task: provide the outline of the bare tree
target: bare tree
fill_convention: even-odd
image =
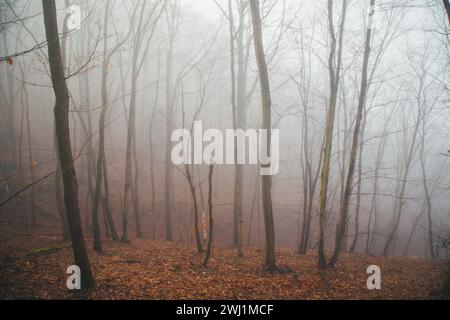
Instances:
[[[137,177],[132,173],[137,171],[135,159],[133,163],[133,153],[135,141],[136,96],[137,88],[137,81],[150,46],[157,23],[165,8],[166,0],[161,0],[153,3],[148,13],[146,9],[148,3],[139,1],[136,5],[141,10],[136,20],[131,21],[133,31],[133,44],[131,80],[131,95],[128,119],[127,145],[126,156],[124,195],[122,220],[123,227],[122,242],[129,242],[128,225],[128,219],[129,201],[133,199],[136,201],[137,194],[131,195],[133,180]],[[138,237],[141,235],[139,215],[138,209],[135,205],[134,211],[136,226],[136,230]],[[149,27],[149,33],[145,39],[146,33]]]
[[[176,0],[174,1],[169,1],[166,12],[166,20],[168,31],[168,46],[166,54],[166,88],[165,92],[166,102],[166,143],[165,170],[164,168],[165,176],[164,198],[165,200],[165,218],[166,240],[171,241],[173,240],[172,226],[172,203],[173,173],[173,168],[170,157],[171,142],[170,138],[173,130],[174,109],[176,92],[173,82],[173,57],[174,45],[179,26],[179,2]]]
[[[405,203],[405,194],[414,159],[417,153],[418,147],[419,132],[423,118],[426,114],[427,102],[426,103],[427,93],[427,68],[431,65],[427,59],[426,52],[416,60],[410,57],[410,64],[413,70],[413,78],[417,80],[418,87],[416,89],[413,83],[409,83],[409,89],[412,94],[413,100],[416,105],[416,112],[413,113],[409,108],[408,115],[403,114],[404,119],[403,124],[404,152],[400,157],[402,161],[400,171],[401,177],[398,182],[392,227],[388,235],[383,251],[383,255],[386,256],[390,253],[391,247],[396,237],[403,214],[403,210]],[[406,127],[408,124],[408,116],[413,116],[412,133],[408,134],[410,130]]]
[[[99,137],[97,157],[96,168],[96,174],[95,189],[93,207],[93,220],[97,220],[98,225],[98,212],[100,204],[102,182],[103,182],[106,193],[108,188],[106,158],[105,155],[105,131],[106,115],[108,108],[108,99],[107,84],[110,62],[113,55],[120,47],[127,40],[128,36],[116,44],[112,50],[108,53],[108,19],[110,12],[111,1],[107,0],[105,10],[104,18],[103,35],[104,39],[103,48],[102,80],[101,91],[102,100],[100,117],[99,118]],[[107,194],[105,194],[105,199],[103,203],[104,214],[107,218],[108,224],[113,240],[118,240],[118,236],[109,206],[109,198]],[[94,237],[94,248],[97,251],[101,251],[101,246],[100,237]],[[129,35],[131,31],[131,26],[128,34]],[[135,17],[135,11],[132,16]]]
[[[262,37],[262,29],[260,9],[259,4],[259,0],[250,0],[250,4],[252,20],[254,40],[255,51],[259,74],[262,103],[262,128],[268,131],[266,145],[269,156],[271,152],[271,132],[272,128],[271,117],[271,107],[272,105],[269,79]],[[272,202],[272,178],[269,174],[262,177],[262,197],[264,217],[265,233],[265,260],[264,265],[266,270],[270,272],[276,271],[275,241],[275,237]]]
[[[57,141],[63,179],[65,207],[71,237],[75,263],[80,267],[82,275],[82,287],[86,289],[94,287],[94,280],[91,272],[82,229],[78,201],[78,188],[75,170],[73,166],[73,159],[71,147],[69,123],[68,115],[69,109],[69,96],[65,78],[58,33],[58,29],[55,0],[42,0],[45,28],[48,45],[48,54],[53,86],[56,98],[54,111]]]
[[[327,263],[324,250],[325,246],[324,232],[325,232],[327,198],[329,178],[330,174],[331,158],[335,117],[335,113],[337,101],[337,95],[339,87],[342,58],[344,29],[346,17],[347,6],[348,4],[346,0],[343,0],[339,32],[339,48],[337,54],[337,64],[334,68],[335,63],[337,44],[333,18],[333,0],[328,0],[328,17],[329,31],[331,39],[331,46],[328,60],[328,64],[330,87],[330,93],[324,139],[324,146],[320,184],[319,207],[319,229],[318,252],[318,265],[320,270],[326,268]]]
[[[350,154],[350,161],[345,185],[345,189],[341,205],[340,218],[337,226],[335,248],[334,253],[329,263],[330,267],[334,267],[340,254],[342,243],[345,236],[345,229],[348,222],[348,212],[353,183],[353,178],[355,169],[355,165],[358,154],[358,150],[360,141],[360,131],[363,120],[363,115],[366,99],[367,89],[368,67],[370,55],[370,48],[373,17],[375,9],[375,0],[370,0],[370,6],[369,21],[366,33],[363,65],[362,70],[361,85],[355,124]],[[362,156],[360,153],[360,159]]]

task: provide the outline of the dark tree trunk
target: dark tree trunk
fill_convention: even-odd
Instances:
[[[71,147],[69,123],[68,112],[69,114],[69,98],[68,91],[64,74],[64,68],[62,62],[60,45],[59,40],[55,0],[42,0],[46,35],[48,46],[48,55],[52,80],[55,96],[55,106],[54,110],[55,118],[56,135],[63,180],[65,206],[72,244],[75,262],[81,269],[82,284],[82,288],[86,289],[94,287],[94,280],[90,268],[89,259],[87,254],[81,222],[78,201],[78,188]]]

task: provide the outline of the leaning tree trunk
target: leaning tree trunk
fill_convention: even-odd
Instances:
[[[71,147],[69,123],[69,98],[61,55],[55,1],[53,0],[42,0],[46,35],[48,46],[48,55],[52,80],[55,96],[55,107],[54,109],[56,133],[60,163],[62,171],[64,190],[64,197],[66,213],[71,237],[75,263],[80,267],[82,276],[81,281],[83,289],[93,288],[94,284],[94,280],[90,268],[89,260],[86,249],[83,232],[81,225],[80,213],[78,201],[78,188],[74,163]]]
[[[250,0],[255,50],[256,57],[259,73],[262,101],[262,111],[263,129],[267,130],[267,152],[270,156],[271,150],[271,105],[272,107],[270,86],[267,67],[262,38],[262,28],[259,4],[259,0]],[[275,235],[272,202],[272,178],[269,174],[262,176],[262,193],[265,233],[265,261],[264,265],[266,270],[270,272],[276,271],[275,240]]]

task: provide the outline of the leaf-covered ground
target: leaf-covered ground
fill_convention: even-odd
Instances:
[[[444,263],[420,259],[369,257],[358,255],[343,255],[335,270],[320,274],[317,270],[315,255],[298,256],[295,252],[281,249],[278,253],[278,263],[291,272],[271,275],[264,272],[261,266],[263,251],[254,249],[246,250],[244,258],[237,258],[234,250],[215,248],[208,269],[200,267],[203,256],[196,253],[194,247],[182,244],[147,240],[137,240],[128,245],[106,241],[104,245],[105,253],[99,256],[90,249],[89,253],[97,286],[95,290],[73,293],[66,289],[66,268],[73,264],[71,249],[68,243],[62,243],[57,233],[45,232],[30,234],[15,234],[14,240],[2,245],[0,250],[0,298],[5,299],[429,299],[440,298],[437,294],[443,278],[445,267]],[[367,277],[366,270],[369,265],[380,265],[382,272],[382,290],[369,291],[366,286]]]

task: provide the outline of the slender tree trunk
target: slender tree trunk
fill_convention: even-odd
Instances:
[[[102,252],[102,248],[100,232],[98,220],[98,214],[101,198],[101,189],[104,170],[103,165],[105,162],[105,126],[107,107],[107,91],[106,87],[108,71],[109,55],[107,55],[108,45],[108,22],[110,1],[107,1],[106,4],[104,16],[104,23],[103,34],[104,38],[103,49],[102,82],[101,90],[102,100],[101,111],[99,121],[99,135],[98,150],[96,168],[96,177],[93,204],[93,211],[92,216],[94,235],[94,250],[98,252]],[[105,208],[104,209],[104,215],[107,216]]]
[[[252,20],[255,51],[259,73],[262,101],[262,128],[268,131],[266,144],[267,148],[267,152],[270,156],[271,150],[271,132],[272,128],[271,117],[271,107],[272,105],[269,79],[262,37],[262,28],[259,3],[259,0],[250,0],[250,4]],[[269,174],[262,177],[262,194],[265,230],[265,261],[264,265],[266,270],[270,272],[276,271],[275,238],[274,222],[272,204],[272,178]]]
[[[27,130],[27,134],[28,150],[29,150],[28,157],[28,162],[31,169],[31,182],[34,183],[35,179],[35,166],[33,158],[32,142],[31,135],[30,114],[29,105],[28,92],[24,83],[25,102],[26,106],[26,114],[25,114]],[[35,202],[34,190],[32,189],[30,196],[31,206],[31,214],[33,228],[37,226],[37,216]]]
[[[156,202],[155,186],[154,171],[154,165],[153,152],[154,148],[153,147],[152,132],[154,116],[153,114],[150,126],[150,135],[149,140],[151,156],[150,163],[151,186],[152,190],[151,192],[152,210],[152,214],[151,218],[152,224],[151,229],[152,239],[155,240],[156,238]]]
[[[105,150],[105,133],[106,119],[108,108],[108,102],[107,81],[109,73],[109,69],[111,58],[128,37],[126,37],[120,42],[108,53],[108,23],[110,4],[110,0],[107,0],[105,10],[103,36],[104,37],[103,50],[102,78],[101,89],[101,110],[99,120],[99,137],[97,157],[95,185],[93,205],[93,217],[98,220],[98,212],[100,204],[100,198],[102,198],[103,213],[106,219],[105,224],[109,230],[114,241],[118,241],[119,237],[115,225],[109,201],[109,186]],[[103,183],[104,197],[101,196],[102,185]]]
[[[136,101],[136,81],[135,74],[136,73],[132,72],[132,83],[130,107],[129,111],[127,136],[126,161],[125,175],[124,196],[123,204],[122,221],[123,232],[122,235],[122,242],[127,243],[129,242],[128,221],[129,203],[132,195],[131,191],[133,180],[133,174],[132,149],[132,143],[135,132]]]
[[[260,180],[258,175],[260,174],[256,170],[255,187],[254,194],[251,207],[250,216],[247,239],[247,246],[250,246],[254,217],[256,206],[256,204],[259,198],[260,186]]]
[[[338,63],[335,71],[334,65],[337,43],[334,29],[333,14],[333,0],[328,0],[328,17],[329,31],[331,38],[331,48],[328,60],[328,64],[330,83],[330,96],[327,114],[326,126],[324,140],[324,145],[321,176],[320,183],[319,208],[319,229],[318,252],[318,265],[319,269],[325,269],[327,264],[325,253],[325,241],[324,237],[326,218],[326,209],[328,188],[331,163],[331,156],[333,140],[334,126],[337,100],[337,96],[340,78],[340,74],[342,51],[343,38],[345,21],[347,6],[347,1],[343,0],[343,5],[339,40]]]
[[[335,251],[329,263],[330,267],[334,267],[340,254],[341,248],[345,235],[345,228],[348,222],[348,212],[351,196],[356,159],[358,155],[358,151],[360,140],[360,130],[363,119],[363,115],[366,98],[367,90],[368,65],[369,63],[371,38],[373,17],[375,8],[375,0],[371,0],[370,3],[369,24],[366,33],[364,56],[362,71],[361,87],[356,118],[350,155],[350,159],[344,194],[342,201],[340,213],[340,219],[337,226],[336,235]],[[362,156],[360,153],[360,159]]]
[[[150,159],[150,174],[151,190],[152,212],[151,220],[152,222],[151,229],[152,239],[155,240],[156,238],[156,192],[155,188],[154,165],[154,157],[153,134],[153,130],[156,112],[158,107],[159,100],[160,78],[160,59],[158,59],[158,67],[156,88],[155,99],[153,107],[153,110],[150,122],[149,129],[149,137]]]
[[[232,5],[232,1],[228,0],[229,25],[230,57],[231,87],[231,99],[232,113],[233,129],[236,130],[237,128],[236,85],[235,57],[235,48],[234,43],[235,33],[234,18]],[[238,175],[238,169],[235,165],[234,188],[234,195],[233,218],[233,247],[239,247],[240,240],[239,223],[240,208],[238,187],[237,183]],[[234,156],[235,164],[237,161],[237,151],[236,138],[234,138]]]
[[[136,235],[139,240],[143,237],[141,227],[140,217],[139,204],[139,167],[136,148],[136,137],[134,134],[133,139],[133,155],[134,175],[133,184],[131,192],[133,200],[133,206],[135,221],[136,231]]]
[[[351,253],[355,252],[357,244],[359,237],[359,226],[361,203],[362,176],[362,164],[364,145],[363,141],[364,139],[365,130],[367,118],[365,117],[362,125],[359,149],[358,168],[358,180],[357,184],[358,186],[356,198],[355,219],[354,234],[354,238],[350,250]]]
[[[55,0],[42,0],[46,35],[48,46],[48,55],[53,86],[56,99],[54,113],[59,156],[62,170],[64,190],[64,197],[68,223],[71,237],[75,263],[81,268],[81,276],[82,288],[86,289],[94,287],[94,280],[91,272],[82,229],[78,201],[78,188],[71,147],[70,137],[69,120],[68,116],[69,110],[69,96],[65,78],[58,33],[58,29]]]
[[[94,239],[99,237],[99,223],[94,221],[95,217],[89,215],[90,211],[89,206],[93,207],[94,199],[95,179],[96,175],[95,171],[96,167],[95,162],[95,155],[92,136],[93,136],[90,112],[91,103],[90,94],[91,89],[89,72],[85,72],[79,79],[80,99],[80,109],[84,108],[84,112],[78,113],[79,118],[84,134],[86,141],[87,154],[86,157],[87,184],[88,188],[86,198],[86,219],[88,229],[90,220],[92,223],[92,231]],[[81,35],[81,54],[87,56],[90,54],[89,49],[91,38],[90,20],[88,20],[87,25],[86,32]],[[63,37],[63,59],[66,55],[66,41],[67,37]],[[87,13],[90,9],[90,0],[83,3],[84,11],[85,9]],[[65,34],[69,31],[65,22],[63,33]],[[65,5],[67,8],[70,4],[70,0],[65,0]],[[70,17],[67,15],[66,19]]]
[[[239,25],[235,27],[232,4],[232,0],[228,0],[230,48],[231,59],[230,63],[232,83],[232,101],[233,123],[233,128],[245,130],[246,126],[247,108],[248,105],[246,97],[247,93],[247,80],[248,54],[246,54],[246,44],[244,44],[244,32],[246,29],[245,22],[247,3],[242,0],[237,1],[239,18]],[[244,166],[237,163],[238,152],[237,139],[235,136],[234,152],[235,162],[234,185],[234,201],[233,232],[233,246],[238,249],[238,256],[242,257],[244,240],[243,235],[243,200],[244,178]],[[235,40],[237,51],[237,73],[235,69]]]
[[[173,42],[170,41],[166,59],[166,131],[166,139],[165,172],[165,185],[164,189],[165,209],[165,217],[166,239],[168,241],[173,241],[172,226],[172,200],[173,168],[171,160],[171,136],[173,128],[173,122],[174,104],[173,99],[174,95],[172,91],[173,87],[172,79],[173,73]]]
[[[203,262],[203,267],[207,267],[209,259],[210,259],[212,248],[213,239],[214,233],[213,235],[214,225],[213,214],[212,193],[212,189],[214,165],[212,163],[209,167],[208,183],[208,206],[209,220],[209,224],[208,241],[206,254],[205,258]]]
[[[426,209],[428,228],[427,232],[428,240],[428,244],[431,258],[434,259],[436,258],[434,247],[433,238],[433,229],[432,210],[432,206],[431,197],[428,185],[426,169],[425,150],[425,119],[423,119],[422,131],[421,148],[421,154],[420,159],[422,175],[423,185],[425,197],[426,205]]]
[[[104,191],[103,204],[103,208],[106,212],[104,213],[107,217],[108,223],[110,230],[112,239],[116,242],[119,238],[115,224],[112,214],[112,210],[110,206],[109,185],[108,171],[106,162],[105,158],[102,166],[103,172],[103,185]]]

